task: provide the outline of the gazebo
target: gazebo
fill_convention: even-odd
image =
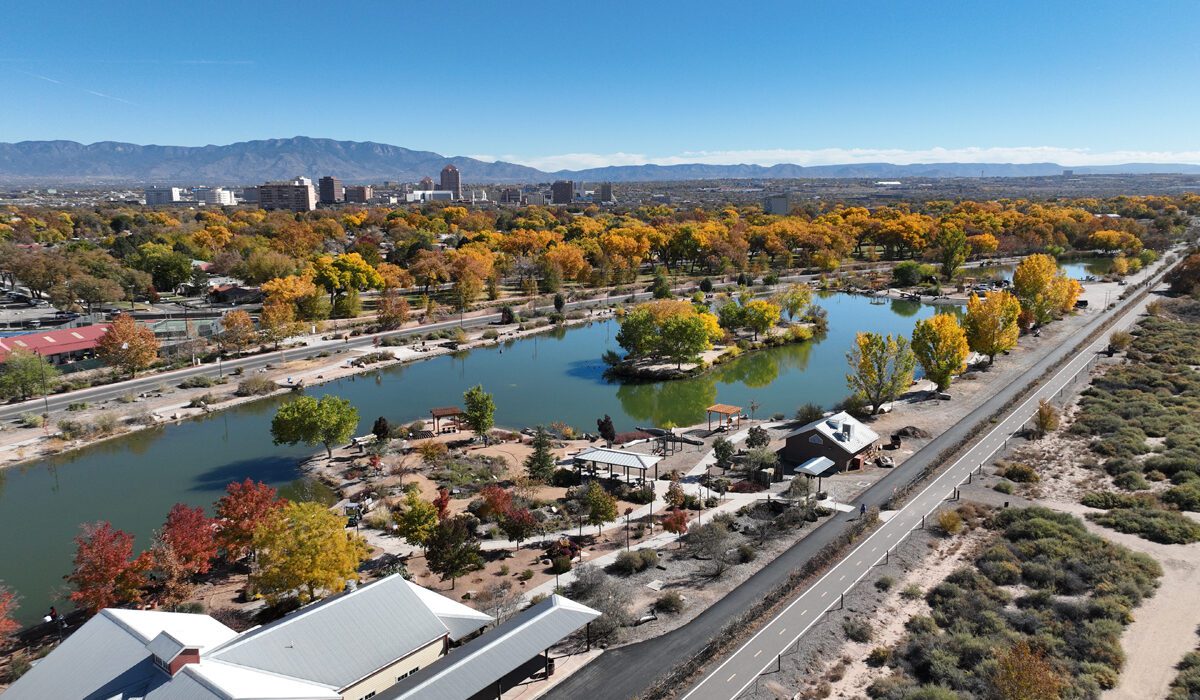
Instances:
[[[706,409],[706,413],[708,421],[708,430],[712,431],[712,425],[711,420],[714,413],[719,415],[719,427],[724,427],[726,420],[732,424],[734,418],[736,415],[737,423],[737,427],[740,428],[741,415],[742,409],[740,407],[724,404],[715,404],[710,406]]]
[[[432,408],[430,412],[433,419],[434,427],[434,434],[440,434],[440,420],[448,418],[455,419],[465,415],[464,411],[460,408],[451,406],[452,407],[442,407]]]
[[[607,468],[609,479],[615,479],[615,471],[621,470],[626,483],[646,484],[648,469],[654,469],[654,479],[658,478],[657,464],[664,457],[608,448],[587,448],[573,456],[576,471],[581,475],[585,473],[594,477],[599,476],[602,469]],[[631,479],[631,471],[636,471],[636,477]]]

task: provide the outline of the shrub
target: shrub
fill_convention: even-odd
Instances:
[[[866,620],[862,618],[851,618],[843,621],[843,631],[847,639],[860,643],[866,643],[870,641],[873,635],[873,630],[871,624]]]
[[[279,388],[275,382],[264,377],[254,376],[239,382],[235,395],[240,397],[265,395],[271,393]]]
[[[685,603],[681,595],[676,591],[667,591],[658,596],[654,604],[655,610],[670,614],[676,614],[682,611],[685,607]]]
[[[66,440],[73,440],[83,438],[90,434],[90,427],[81,421],[71,420],[61,420],[57,426],[61,437]]]
[[[528,581],[532,579],[534,575],[533,570],[527,568],[522,571],[517,577],[519,581]]]
[[[963,527],[962,517],[956,511],[950,510],[946,510],[939,513],[937,517],[938,526],[946,535],[954,535],[961,531]]]
[[[885,592],[889,591],[895,584],[895,580],[893,577],[885,575],[876,580],[874,584],[875,587],[878,591]]]
[[[1090,492],[1081,497],[1081,503],[1086,506],[1100,509],[1154,507],[1156,502],[1151,494],[1124,494],[1112,492]]]
[[[1162,496],[1163,501],[1173,504],[1181,510],[1188,511],[1200,511],[1200,480],[1191,480],[1181,485],[1173,487],[1164,492]]]
[[[180,389],[209,388],[218,383],[213,379],[209,377],[201,375],[197,375],[184,379],[179,385]]]
[[[1035,483],[1041,479],[1031,465],[1020,463],[1012,463],[1005,466],[1000,473],[1003,477],[1013,482],[1022,483]]]
[[[658,564],[658,556],[656,551],[652,549],[641,549],[632,551],[624,551],[618,554],[617,558],[609,568],[615,573],[626,576],[643,571]]]
[[[509,565],[504,564],[499,567],[498,572],[498,576],[508,576],[511,571]]]
[[[21,426],[27,428],[38,428],[43,426],[44,420],[41,415],[32,413],[25,413],[20,416],[18,420]]]
[[[191,399],[187,405],[188,408],[201,408],[216,403],[216,397],[210,393],[206,393],[202,395]]]
[[[1149,484],[1142,474],[1134,471],[1128,471],[1117,475],[1113,480],[1114,485],[1130,491],[1145,490],[1149,488]]]
[[[893,271],[893,277],[898,286],[908,287],[917,285],[936,274],[935,268],[931,265],[909,260],[901,262],[894,266]]]
[[[560,556],[552,559],[551,566],[551,572],[555,574],[562,574],[571,571],[572,567],[572,560],[565,556]]]
[[[756,549],[748,543],[743,543],[738,546],[736,550],[737,558],[739,563],[748,563],[754,560],[757,555]]]
[[[906,600],[915,600],[921,598],[924,594],[921,588],[916,584],[910,584],[900,591],[900,596]]]
[[[499,337],[499,333],[494,329],[487,329],[482,333],[482,338],[488,340],[494,340]]]
[[[118,420],[116,416],[110,413],[103,413],[95,418],[92,426],[95,432],[102,435],[108,435],[114,433],[118,425]]]
[[[89,406],[88,402],[73,402],[67,406],[66,410],[70,412],[75,412],[82,411],[86,410]]]
[[[805,424],[813,422],[820,419],[824,415],[824,411],[822,407],[813,403],[805,403],[796,410],[795,419],[800,422]]]
[[[1010,495],[1014,492],[1014,487],[1013,483],[1007,480],[1002,480],[994,485],[993,489],[998,492],[1003,494]]]
[[[1135,534],[1144,539],[1164,544],[1185,544],[1200,540],[1200,525],[1178,512],[1159,509],[1143,508],[1117,508],[1101,513],[1090,513],[1087,517],[1097,523],[1128,534]]]
[[[891,651],[886,647],[874,647],[868,654],[866,658],[866,662],[868,666],[876,668],[881,667],[887,664],[891,657]]]

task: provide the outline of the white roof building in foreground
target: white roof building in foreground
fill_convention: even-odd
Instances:
[[[493,618],[394,575],[303,608],[280,620],[239,634],[207,615],[115,609],[103,609],[7,690],[5,700],[76,698],[84,700],[362,700],[384,690],[445,655],[452,643],[463,639],[491,622]]]

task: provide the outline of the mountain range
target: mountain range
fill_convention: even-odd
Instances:
[[[145,145],[116,142],[81,143],[62,140],[0,143],[0,182],[11,184],[99,184],[245,185],[306,175],[315,178],[331,174],[349,183],[414,182],[428,175],[436,180],[444,165],[453,164],[460,170],[464,183],[533,183],[564,179],[619,182],[724,179],[857,178],[869,179],[983,177],[1021,177],[1060,175],[1064,168],[1054,163],[942,163],[901,165],[886,163],[804,166],[789,164],[766,166],[747,164],[729,165],[701,164],[613,166],[573,171],[547,172],[523,165],[501,161],[489,162],[467,157],[448,157],[429,151],[418,151],[388,144],[299,137],[196,147]],[[1200,174],[1200,165],[1131,163],[1119,165],[1074,167],[1076,174],[1130,174],[1165,173]]]

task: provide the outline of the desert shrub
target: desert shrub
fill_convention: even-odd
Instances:
[[[620,552],[616,559],[609,569],[615,573],[626,576],[643,571],[658,564],[658,555],[654,549],[647,549]]]
[[[1149,494],[1126,494],[1111,492],[1089,492],[1082,497],[1080,502],[1085,506],[1102,509],[1152,507],[1156,504],[1155,498]]]
[[[44,420],[41,415],[27,412],[20,415],[18,421],[21,426],[25,428],[38,428],[43,426]]]
[[[1135,534],[1144,539],[1164,544],[1185,544],[1200,540],[1200,525],[1189,518],[1175,511],[1149,508],[1117,508],[1101,513],[1091,513],[1087,517],[1097,523],[1127,534]]]
[[[217,398],[211,393],[206,393],[202,395],[191,399],[187,405],[188,408],[202,408],[217,402]]]
[[[114,433],[118,425],[118,417],[110,413],[103,413],[96,417],[92,425],[94,432],[101,435],[108,435]]]
[[[946,510],[939,513],[937,517],[938,526],[946,535],[954,535],[961,531],[963,527],[963,522],[961,517],[956,511]]]
[[[843,622],[843,631],[847,639],[860,643],[865,643],[870,641],[873,635],[873,628],[868,620],[861,618],[850,618]]]
[[[70,412],[77,412],[86,410],[90,405],[86,402],[73,402],[68,404],[66,410]]]
[[[1171,684],[1167,700],[1189,700],[1200,697],[1200,652],[1194,651],[1186,654],[1176,667],[1179,672]]]
[[[868,666],[876,668],[881,667],[887,664],[891,657],[891,651],[886,647],[874,647],[868,654],[865,660]]]
[[[1200,480],[1193,479],[1178,486],[1174,486],[1163,493],[1162,500],[1175,506],[1184,511],[1200,511]]]
[[[254,376],[240,381],[234,394],[240,397],[253,396],[258,396],[268,394],[279,388],[275,382],[264,377],[258,376]]]
[[[1000,475],[1010,481],[1020,483],[1034,483],[1039,482],[1040,478],[1032,466],[1022,463],[1009,463],[1001,470]]]
[[[889,591],[895,584],[895,580],[893,577],[885,575],[875,581],[874,585],[877,590],[883,592]]]
[[[924,593],[918,584],[910,584],[900,591],[900,596],[906,600],[915,600],[923,597]]]
[[[1013,483],[1007,480],[1001,480],[993,486],[993,489],[998,492],[1003,494],[1010,495],[1014,492],[1014,487]]]
[[[754,547],[747,543],[743,543],[738,546],[736,550],[737,559],[738,563],[746,564],[752,561],[757,557],[757,551]]]
[[[482,333],[482,338],[486,340],[494,340],[499,337],[499,333],[494,329],[487,329]]]
[[[680,612],[685,608],[685,603],[681,595],[676,591],[667,591],[658,596],[654,604],[655,610],[670,614],[675,614]]]
[[[185,379],[179,384],[179,388],[183,389],[204,388],[209,388],[217,384],[217,381],[209,377],[201,375],[196,375]]]
[[[60,420],[57,425],[60,436],[66,440],[74,440],[83,438],[88,436],[92,431],[90,426],[82,421],[72,420]]]
[[[1120,473],[1114,477],[1113,482],[1117,487],[1132,491],[1145,490],[1149,488],[1149,484],[1142,474],[1132,471]]]

